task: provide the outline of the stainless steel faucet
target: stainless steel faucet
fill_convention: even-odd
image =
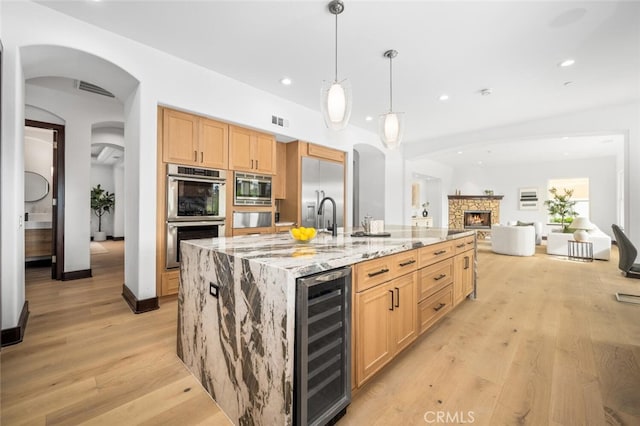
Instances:
[[[336,204],[334,199],[330,197],[324,197],[320,202],[317,214],[320,215],[322,214],[324,202],[328,200],[332,203],[333,209],[333,213],[332,217],[333,221],[332,228],[332,236],[337,236],[337,227],[336,220],[337,222]]]

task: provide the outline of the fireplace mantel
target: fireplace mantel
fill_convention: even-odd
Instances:
[[[459,200],[502,200],[504,196],[502,195],[448,195],[448,199]]]

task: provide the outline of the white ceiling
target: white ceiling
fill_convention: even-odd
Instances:
[[[640,99],[640,1],[467,1],[373,1],[345,0],[345,11],[339,17],[339,79],[348,77],[353,87],[353,109],[351,124],[376,132],[378,115],[387,111],[389,106],[389,61],[383,57],[384,50],[395,49],[400,53],[393,61],[393,110],[406,112],[405,144],[419,143],[440,136],[509,124],[576,110]],[[44,5],[319,111],[320,84],[334,76],[334,16],[327,11],[328,1],[55,1],[38,1]],[[557,65],[568,57],[577,61],[572,67],[562,68]],[[284,76],[290,77],[294,83],[286,88],[279,81]],[[491,87],[493,95],[481,97],[479,90]],[[437,100],[444,92],[451,98],[446,101]],[[374,116],[373,122],[365,121],[365,116]]]

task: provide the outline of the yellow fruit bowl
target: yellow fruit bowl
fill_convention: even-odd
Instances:
[[[294,228],[289,231],[292,238],[298,242],[305,243],[312,241],[316,237],[317,233],[315,228],[309,227],[310,228],[302,227]]]

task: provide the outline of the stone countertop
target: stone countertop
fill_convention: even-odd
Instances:
[[[397,227],[387,226],[385,231],[390,233],[391,237],[352,237],[349,229],[335,237],[327,233],[319,233],[312,242],[296,242],[287,233],[239,236],[183,241],[183,243],[225,254],[229,256],[244,259],[278,269],[286,270],[292,277],[300,277],[364,261],[458,238],[474,235],[474,230],[453,230],[450,236],[447,228],[433,228]]]

